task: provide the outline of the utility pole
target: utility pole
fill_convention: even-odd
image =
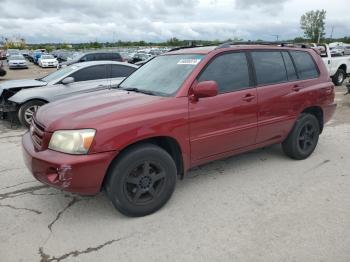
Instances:
[[[331,40],[333,38],[334,26],[332,26],[330,37]]]
[[[279,40],[279,36],[281,35],[275,34],[271,36],[275,36],[276,38],[277,43]]]

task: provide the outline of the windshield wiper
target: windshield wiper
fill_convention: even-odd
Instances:
[[[131,91],[135,92],[140,93],[151,95],[155,95],[155,93],[151,91],[147,90],[144,90],[136,88],[125,88],[119,87],[119,88],[127,91]]]

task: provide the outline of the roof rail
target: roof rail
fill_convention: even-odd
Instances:
[[[283,42],[273,42],[255,41],[250,41],[246,42],[241,41],[237,42],[226,42],[221,44],[214,49],[228,48],[233,45],[271,45],[283,47],[292,47],[305,48],[309,48],[313,47],[309,44],[305,43],[301,43]]]
[[[199,47],[203,47],[203,45],[199,45],[191,44],[192,45],[184,46],[176,47],[169,50],[168,52],[175,51],[183,49],[185,49]]]

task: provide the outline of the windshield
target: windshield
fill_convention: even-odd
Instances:
[[[192,54],[187,55],[166,55],[157,57],[152,60],[137,70],[130,76],[126,80],[121,83],[120,88],[128,89],[135,88],[140,90],[152,92],[159,95],[169,96],[175,94],[185,80],[201,60],[203,59],[204,55]]]
[[[55,58],[51,55],[43,55],[42,54],[41,59],[53,59]]]
[[[64,76],[77,69],[77,66],[73,65],[71,66],[69,66],[61,68],[61,69],[54,72],[40,79],[37,80],[39,80],[47,82],[49,82],[61,79]]]

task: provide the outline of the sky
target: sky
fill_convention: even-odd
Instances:
[[[323,9],[327,10],[326,19],[326,36],[329,37],[333,28],[333,37],[350,36],[350,17],[348,8],[350,0],[203,0],[44,0],[0,0],[0,37],[22,37],[29,43],[75,43],[95,41],[105,42],[124,41],[143,41],[161,42],[173,37],[182,39],[224,40],[236,37],[246,40],[253,40],[260,39],[268,41],[276,40],[276,35],[279,35],[279,39],[292,39],[303,34],[300,28],[300,18],[303,13],[316,9]]]

